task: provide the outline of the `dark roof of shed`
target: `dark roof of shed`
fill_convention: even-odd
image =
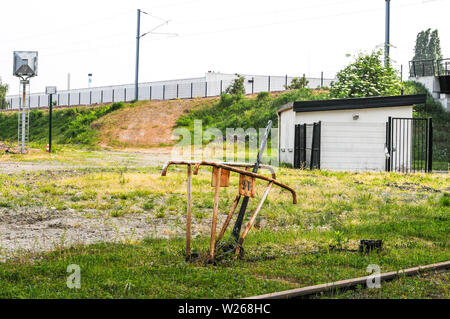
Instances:
[[[293,110],[296,112],[310,112],[319,111],[342,110],[354,109],[377,108],[386,107],[407,106],[415,104],[424,104],[426,101],[426,94],[419,94],[417,95],[385,96],[379,97],[352,98],[342,99],[319,100],[293,102]]]

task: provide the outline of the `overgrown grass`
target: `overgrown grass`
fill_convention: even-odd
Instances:
[[[55,109],[53,113],[53,141],[57,144],[75,144],[94,145],[97,140],[97,131],[90,126],[95,120],[123,107],[125,105],[121,102],[108,105],[85,107],[78,107],[63,109]],[[48,144],[48,138],[49,112],[41,110],[32,110],[30,113],[30,142],[37,144]],[[15,141],[17,138],[17,112],[9,112],[5,113],[0,113],[0,140]]]
[[[259,93],[256,98],[244,97],[240,98],[227,94],[222,95],[220,101],[210,107],[210,105],[193,109],[186,114],[180,117],[177,122],[177,127],[187,127],[193,132],[194,120],[202,120],[203,130],[212,127],[220,129],[225,136],[226,128],[255,128],[257,129],[266,127],[268,120],[272,120],[273,127],[277,127],[277,116],[276,111],[278,107],[289,102],[304,100],[324,99],[328,94],[324,91],[315,91],[305,88],[303,89],[288,91],[276,96],[271,96],[266,92]]]
[[[449,179],[447,175],[437,174],[355,173],[280,169],[277,177],[298,191],[299,204],[293,205],[289,194],[276,188],[272,190],[256,224],[244,243],[246,254],[243,260],[222,261],[215,266],[204,264],[208,243],[208,226],[194,239],[192,245],[201,255],[200,260],[192,263],[184,262],[184,238],[161,239],[157,233],[136,244],[102,243],[59,250],[55,252],[37,255],[24,255],[0,264],[0,297],[42,298],[94,298],[219,298],[242,297],[366,275],[367,264],[378,264],[383,272],[449,260],[450,208],[448,204]],[[157,168],[133,169],[102,168],[57,173],[45,172],[0,175],[0,189],[3,209],[15,209],[26,206],[55,207],[59,210],[71,208],[77,211],[92,210],[115,217],[125,217],[129,214],[150,213],[161,222],[175,219],[183,226],[185,211],[185,170],[171,167],[167,177],[161,177]],[[213,199],[209,170],[203,169],[193,181],[194,226],[204,221],[209,226]],[[429,294],[422,290],[408,296],[402,285],[391,284],[381,289],[383,297],[398,297],[407,296],[448,298],[448,282],[443,287],[437,288]],[[383,239],[383,252],[364,255],[349,251],[330,250],[329,244],[345,249],[355,249],[362,238]],[[227,211],[236,193],[239,177],[232,175],[230,187],[221,189],[219,208],[222,217]],[[66,285],[68,264],[76,264],[81,266],[81,289],[69,289]],[[265,185],[261,184],[257,187],[258,196],[250,201],[248,212],[253,211]],[[416,289],[428,289],[431,285],[427,282],[415,284]],[[357,291],[354,295],[349,293],[348,297],[366,296],[365,292]],[[367,297],[378,297],[374,292],[368,292]]]

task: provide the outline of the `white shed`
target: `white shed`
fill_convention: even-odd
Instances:
[[[289,164],[297,168],[307,167],[334,170],[367,171],[380,171],[384,170],[401,171],[414,171],[420,161],[420,165],[425,165],[427,159],[431,164],[431,153],[428,149],[431,142],[420,147],[426,151],[418,156],[413,154],[418,151],[417,137],[413,137],[418,132],[431,135],[431,120],[421,119],[426,121],[426,125],[413,118],[413,104],[424,104],[426,99],[425,95],[396,96],[338,99],[294,102],[281,106],[278,110],[278,137],[279,143],[278,150],[279,162]]]

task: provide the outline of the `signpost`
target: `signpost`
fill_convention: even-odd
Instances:
[[[48,152],[51,153],[52,147],[52,109],[53,103],[52,98],[53,94],[56,94],[57,90],[56,86],[47,86],[45,91],[48,96],[49,94],[49,139]]]

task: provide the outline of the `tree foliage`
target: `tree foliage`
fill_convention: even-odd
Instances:
[[[438,30],[431,31],[431,29],[427,29],[427,30],[419,32],[417,35],[416,42],[414,50],[414,54],[413,61],[428,60],[434,60],[432,61],[417,63],[415,65],[415,73],[423,75],[434,75],[433,69],[433,65],[434,61],[439,60],[443,58],[440,45],[440,40]]]
[[[245,79],[244,76],[241,75],[236,73],[236,77],[232,82],[229,87],[225,90],[225,93],[230,94],[237,97],[241,97],[245,94],[245,90],[244,83]]]
[[[341,98],[354,97],[382,96],[391,95],[399,95],[401,92],[401,81],[396,71],[389,65],[385,67],[381,60],[381,50],[374,51],[370,54],[360,54],[356,56],[354,61],[342,70],[337,73],[338,82],[332,82],[330,90],[331,97]]]
[[[2,84],[1,77],[0,79],[0,109],[2,109],[6,108],[6,102],[5,97],[8,90],[8,84]]]
[[[306,88],[309,83],[304,74],[301,78],[296,77],[291,81],[290,85],[286,86],[286,89],[292,90]]]

